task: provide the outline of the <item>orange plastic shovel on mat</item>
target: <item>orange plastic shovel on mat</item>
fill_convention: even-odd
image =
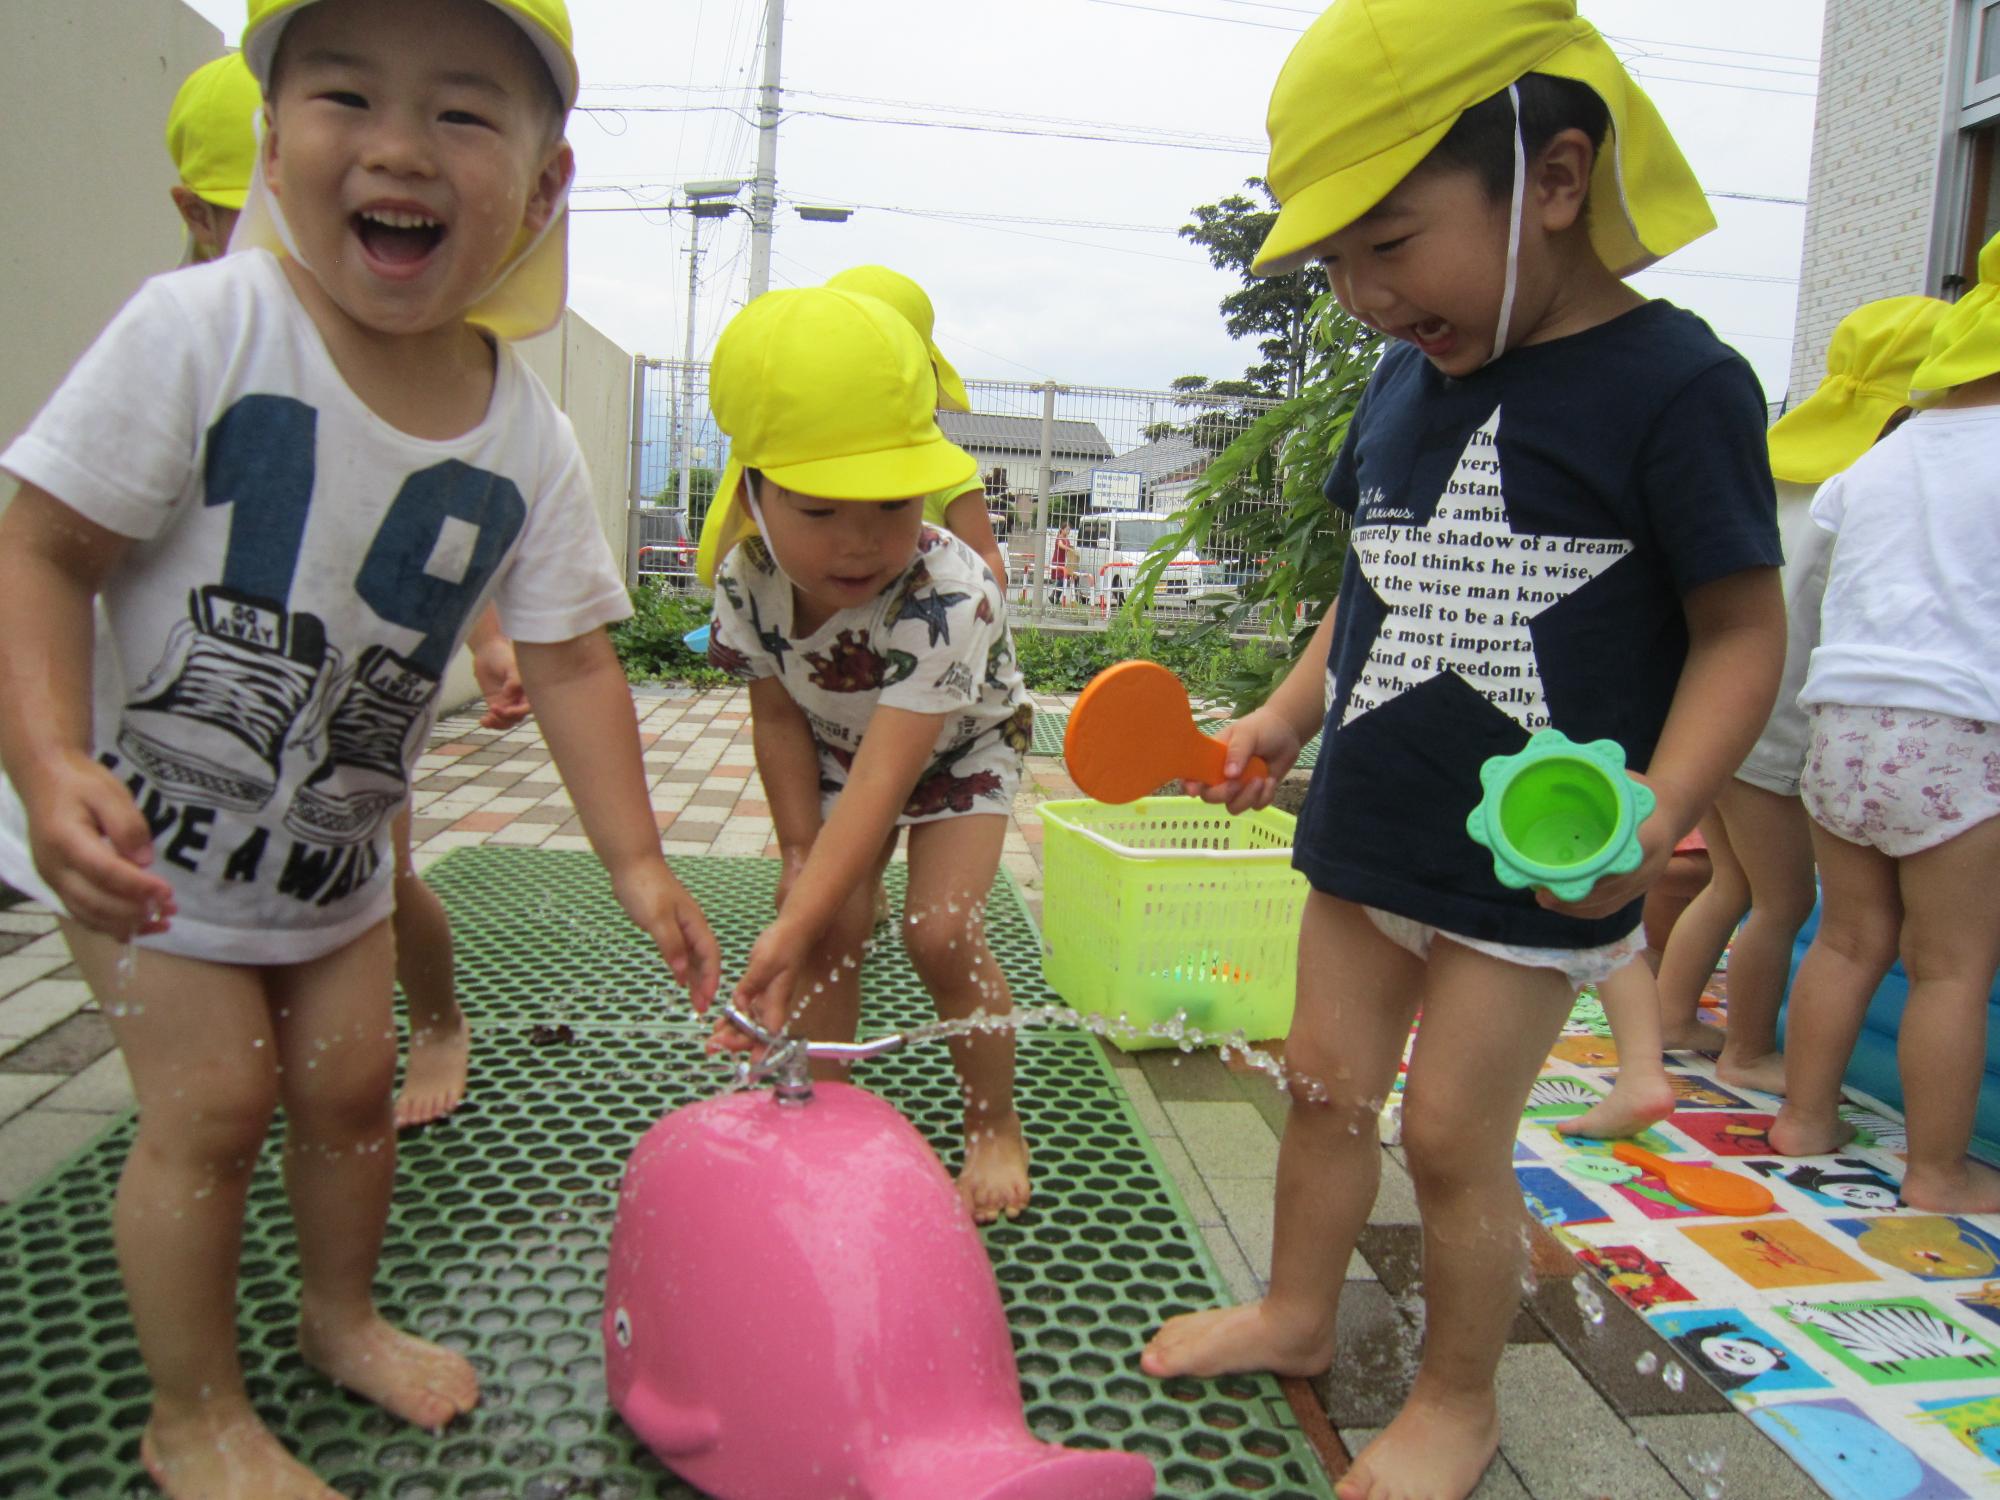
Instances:
[[[1768,1212],[1773,1207],[1774,1197],[1768,1188],[1747,1178],[1715,1168],[1673,1163],[1632,1144],[1621,1142],[1613,1146],[1613,1157],[1658,1176],[1672,1194],[1692,1207],[1719,1214],[1753,1216]]]
[[[1098,802],[1118,804],[1132,801],[1179,777],[1217,784],[1224,779],[1226,746],[1196,729],[1186,689],[1170,671],[1153,662],[1127,661],[1100,672],[1081,693],[1065,730],[1064,756],[1070,775],[1085,794]],[[1242,774],[1247,778],[1269,775],[1264,760],[1253,756]]]

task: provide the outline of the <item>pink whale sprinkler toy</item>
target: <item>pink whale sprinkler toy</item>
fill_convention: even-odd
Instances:
[[[932,1150],[894,1107],[858,1087],[808,1081],[808,1057],[871,1057],[919,1037],[898,1035],[853,1045],[773,1037],[729,1007],[724,1013],[770,1048],[745,1079],[773,1078],[774,1089],[731,1092],[671,1111],[647,1132],[628,1160],[612,1238],[603,1325],[610,1401],[643,1442],[686,1481],[720,1500],[1148,1500],[1156,1491],[1152,1465],[1139,1454],[1057,1448],[1034,1439],[1024,1423],[1014,1354],[991,1264],[960,1198]]]

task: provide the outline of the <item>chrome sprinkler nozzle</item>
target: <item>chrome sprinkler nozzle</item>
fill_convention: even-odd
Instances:
[[[723,1016],[767,1050],[763,1058],[744,1065],[741,1076],[745,1085],[771,1079],[776,1099],[785,1104],[810,1103],[813,1093],[808,1063],[815,1058],[848,1062],[868,1060],[897,1050],[920,1037],[900,1032],[857,1043],[814,1041],[772,1033],[727,1001],[720,1007]]]

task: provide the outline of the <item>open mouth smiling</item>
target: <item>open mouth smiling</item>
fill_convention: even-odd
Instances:
[[[350,216],[350,227],[370,259],[384,268],[408,270],[418,268],[426,262],[447,236],[449,230],[440,219],[420,209],[383,206],[361,210]]]

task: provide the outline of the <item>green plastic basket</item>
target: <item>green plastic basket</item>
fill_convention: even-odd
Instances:
[[[1045,979],[1072,1007],[1113,1021],[1111,1040],[1126,1051],[1177,1045],[1182,1040],[1168,1029],[1177,1015],[1212,1038],[1240,1030],[1252,1041],[1284,1036],[1289,1029],[1295,994],[1298,928],[1308,883],[1290,865],[1295,818],[1270,808],[1238,816],[1193,797],[1154,797],[1122,805],[1064,799],[1043,804]]]

